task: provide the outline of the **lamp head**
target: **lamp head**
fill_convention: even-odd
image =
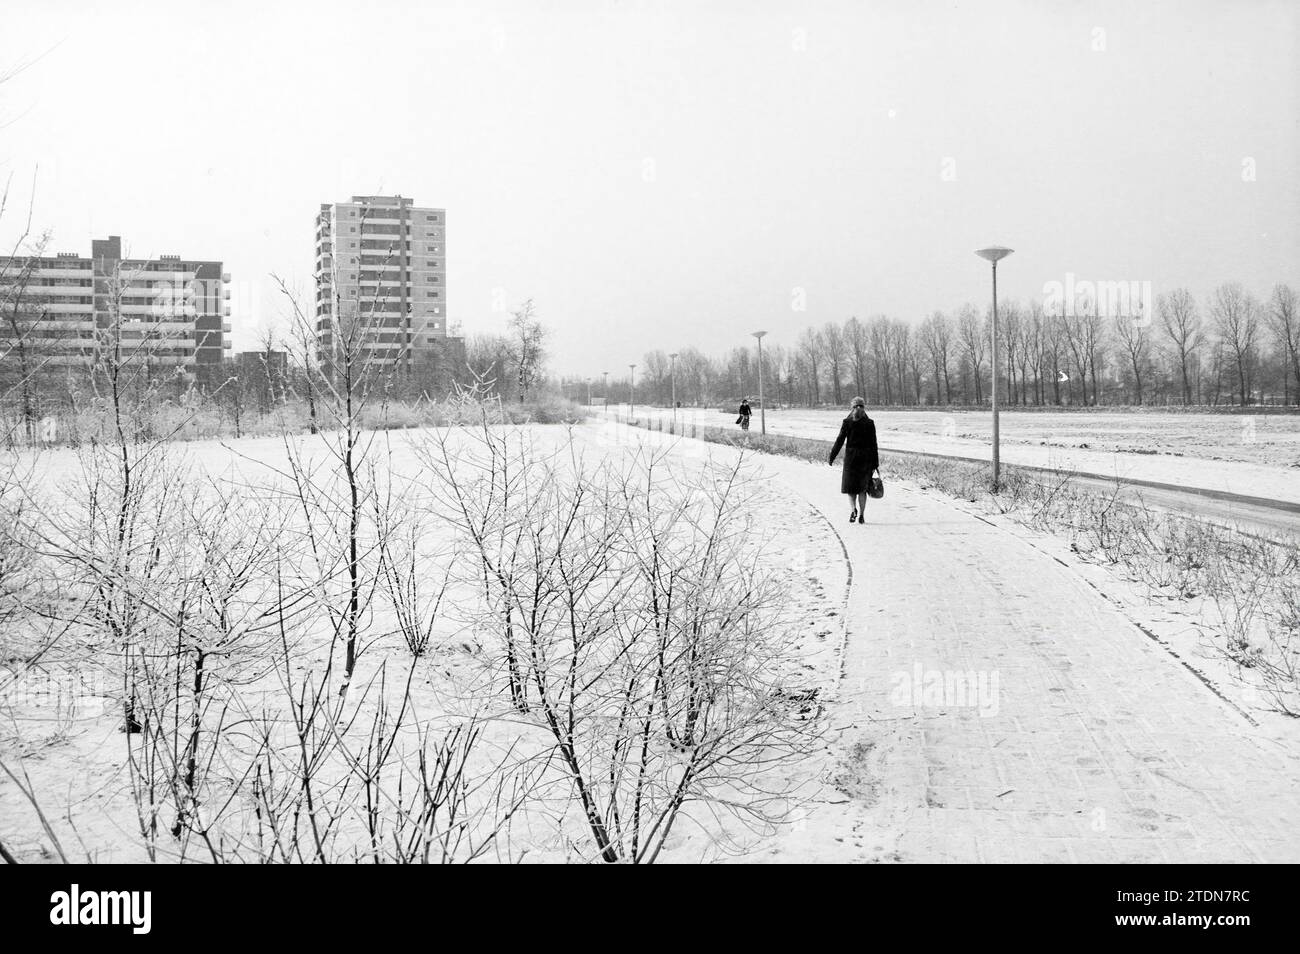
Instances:
[[[977,255],[991,262],[995,263],[1008,255],[1012,254],[1012,249],[1000,246],[992,246],[975,251]]]

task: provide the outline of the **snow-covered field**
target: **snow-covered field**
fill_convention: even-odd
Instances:
[[[1220,492],[1300,503],[1300,415],[1118,411],[1031,412],[1003,410],[1000,415],[1001,459],[1006,463],[1074,471],[1129,480],[1197,487]],[[881,448],[989,460],[992,416],[986,411],[868,410],[877,425]],[[767,427],[770,433],[833,440],[845,412],[834,410],[786,409],[767,411]],[[679,421],[707,426],[735,427],[735,416],[710,409],[680,408]],[[671,409],[636,406],[637,416],[670,419]],[[626,418],[627,405],[610,406],[610,416]],[[757,432],[760,417],[755,411],[752,427]]]
[[[180,637],[182,659],[207,638],[210,701],[196,707],[181,686],[159,705],[182,722],[201,707],[202,796],[189,808],[184,839],[166,834],[179,813],[166,790],[142,797],[142,780],[176,779],[165,767],[184,763],[186,731],[167,736],[173,749],[146,767],[141,735],[123,733],[124,680],[122,654],[95,619],[75,613],[77,600],[92,597],[51,577],[33,582],[56,618],[81,620],[65,628],[19,610],[8,621],[0,641],[1,758],[17,778],[0,777],[0,842],[24,860],[56,857],[55,836],[67,857],[111,861],[209,859],[215,850],[193,833],[208,824],[226,840],[215,851],[248,860],[259,855],[274,804],[302,806],[281,789],[278,804],[251,785],[255,765],[293,773],[293,698],[325,685],[338,694],[342,652],[338,608],[307,615],[286,640],[275,621],[258,620],[258,610],[284,596],[271,550],[310,538],[322,552],[343,542],[339,509],[306,512],[292,485],[306,474],[325,502],[342,500],[331,449],[322,438],[176,443],[166,448],[168,479],[184,482],[179,506],[220,491],[229,529],[257,552],[241,554],[257,575],[233,603],[239,638]],[[477,784],[516,759],[523,768],[493,794],[511,805],[509,830],[493,838],[484,855],[504,860],[593,858],[580,802],[539,713],[519,713],[501,689],[501,632],[492,625],[471,549],[437,510],[448,501],[431,470],[429,431],[373,434],[374,497],[398,516],[394,565],[406,566],[431,637],[428,652],[413,657],[379,570],[368,580],[357,666],[345,698],[315,730],[333,723],[338,744],[313,748],[330,767],[321,771],[319,800],[336,798],[339,815],[323,853],[338,859],[367,849],[368,798],[411,799],[412,748],[373,789],[346,791],[346,777],[384,745],[385,731],[428,752],[435,741],[466,725],[481,735],[466,761]],[[849,571],[835,532],[816,509],[749,463],[735,474],[737,549],[750,573],[771,585],[755,656],[764,661],[749,678],[772,679],[802,727],[812,732],[839,676]],[[52,518],[45,553],[72,553],[80,530],[96,522],[87,491],[93,470],[85,453],[59,449],[17,462],[34,505]],[[646,460],[638,443],[599,429],[538,426],[508,429],[516,448],[569,472],[593,473],[605,466],[646,479]],[[684,807],[661,858],[695,860],[754,845],[763,826],[731,824],[727,812]],[[715,449],[673,453],[653,462],[665,487],[716,486],[738,455]],[[343,563],[329,556],[307,602],[313,606],[346,605]],[[482,462],[462,432],[445,432],[450,464],[469,482]],[[775,792],[790,782],[780,759],[750,782]],[[555,530],[559,512],[525,512],[524,533]],[[142,837],[141,804],[161,804],[153,818],[154,838]],[[362,560],[372,563],[374,539],[363,513]],[[205,571],[197,566],[172,581],[181,588]],[[298,853],[309,836],[280,833]],[[257,761],[257,753],[282,745],[282,758]],[[443,579],[449,581],[436,617],[431,611]],[[49,642],[30,669],[22,664],[43,641]],[[387,838],[414,837],[388,821]],[[162,562],[181,562],[179,556],[165,542]],[[48,832],[24,789],[30,791],[50,825]],[[52,559],[55,575],[77,561]],[[539,795],[510,803],[523,786]]]

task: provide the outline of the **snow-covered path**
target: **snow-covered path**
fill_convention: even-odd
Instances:
[[[884,500],[870,502],[867,525],[850,524],[835,470],[792,459],[768,457],[763,464],[829,517],[844,539],[852,570],[844,675],[831,717],[835,740],[812,809],[759,856],[772,861],[1077,861],[1081,862],[1300,861],[1300,760],[1293,747],[1269,740],[1071,570],[1026,540],[926,493],[891,482]],[[642,433],[647,440],[669,441],[664,435]]]
[[[931,497],[897,486],[869,512],[869,524],[850,526],[833,482],[808,465],[782,468],[820,508],[839,518],[854,571],[837,748],[841,762],[828,797],[848,796],[848,803],[823,805],[807,824],[807,845],[789,837],[790,850],[826,857],[869,859],[893,851],[906,861],[1078,861],[1083,862],[1300,861],[1300,761],[1292,751],[1268,740],[1068,569],[1015,536]],[[984,692],[934,699],[925,690],[933,672],[985,674]]]
[[[1000,458],[1004,464],[1074,472],[1127,482],[1141,482],[1199,489],[1205,491],[1300,504],[1300,472],[1295,467],[1240,460],[1221,460],[1195,456],[1194,451],[1183,457],[1151,452],[1137,453],[1043,443],[1016,443],[1003,439]],[[990,441],[944,435],[938,429],[932,434],[894,428],[884,419],[877,425],[881,449],[930,454],[985,461],[991,460]],[[769,412],[767,423],[769,433],[829,440],[836,438],[840,415],[830,412],[797,410]],[[706,409],[682,409],[683,420],[713,427],[732,427],[731,417]],[[671,408],[637,408],[637,416],[671,419]],[[610,415],[627,417],[627,406],[610,406]],[[756,415],[753,428],[759,428]]]

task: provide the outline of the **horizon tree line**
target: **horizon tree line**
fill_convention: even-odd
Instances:
[[[1201,302],[1182,287],[1156,297],[1154,314],[1105,315],[1095,299],[1081,298],[1071,308],[1047,310],[1041,301],[1000,300],[998,311],[1000,371],[996,385],[1003,406],[1199,405],[1294,406],[1300,403],[1300,319],[1296,289],[1281,282],[1262,300],[1236,282],[1226,282]],[[764,392],[769,406],[841,406],[857,394],[876,406],[977,406],[989,403],[992,389],[991,307],[980,309],[968,303],[953,311],[936,311],[916,322],[881,314],[804,328],[792,343],[764,342]],[[692,346],[679,348],[675,362],[663,349],[647,352],[637,366],[635,389],[638,403],[669,405],[675,376],[677,401],[692,406],[726,406],[758,394],[757,350],[752,344],[711,356]],[[605,398],[603,376],[559,381],[565,396],[584,404],[589,380],[594,403]],[[630,390],[627,370],[609,376],[610,402],[626,402]]]

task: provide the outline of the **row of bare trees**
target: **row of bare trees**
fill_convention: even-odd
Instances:
[[[525,402],[544,384],[547,330],[540,320],[533,300],[529,299],[512,311],[504,334],[477,334],[466,341],[466,365],[476,381],[484,383],[492,393],[508,401]]]
[[[1000,400],[1010,405],[1176,404],[1181,405],[1264,404],[1293,405],[1300,401],[1300,319],[1295,288],[1279,283],[1263,301],[1237,283],[1225,283],[1201,303],[1185,288],[1157,296],[1152,314],[1105,315],[1095,300],[1081,299],[1071,308],[1048,313],[1040,302],[1002,301],[999,306]],[[877,405],[978,405],[989,401],[992,386],[991,315],[969,304],[952,313],[938,311],[913,324],[883,315],[805,329],[793,344],[768,341],[764,349],[764,388],[769,404],[843,405],[855,394]],[[674,359],[661,350],[646,353],[637,372],[636,393],[641,401],[667,405],[675,383],[677,400],[692,405],[728,404],[758,394],[757,350],[750,345],[713,357],[687,346]],[[626,401],[631,382],[622,374],[609,382],[610,401]],[[577,402],[586,400],[587,382],[566,381],[565,393]],[[593,400],[605,399],[603,378],[593,383]]]

